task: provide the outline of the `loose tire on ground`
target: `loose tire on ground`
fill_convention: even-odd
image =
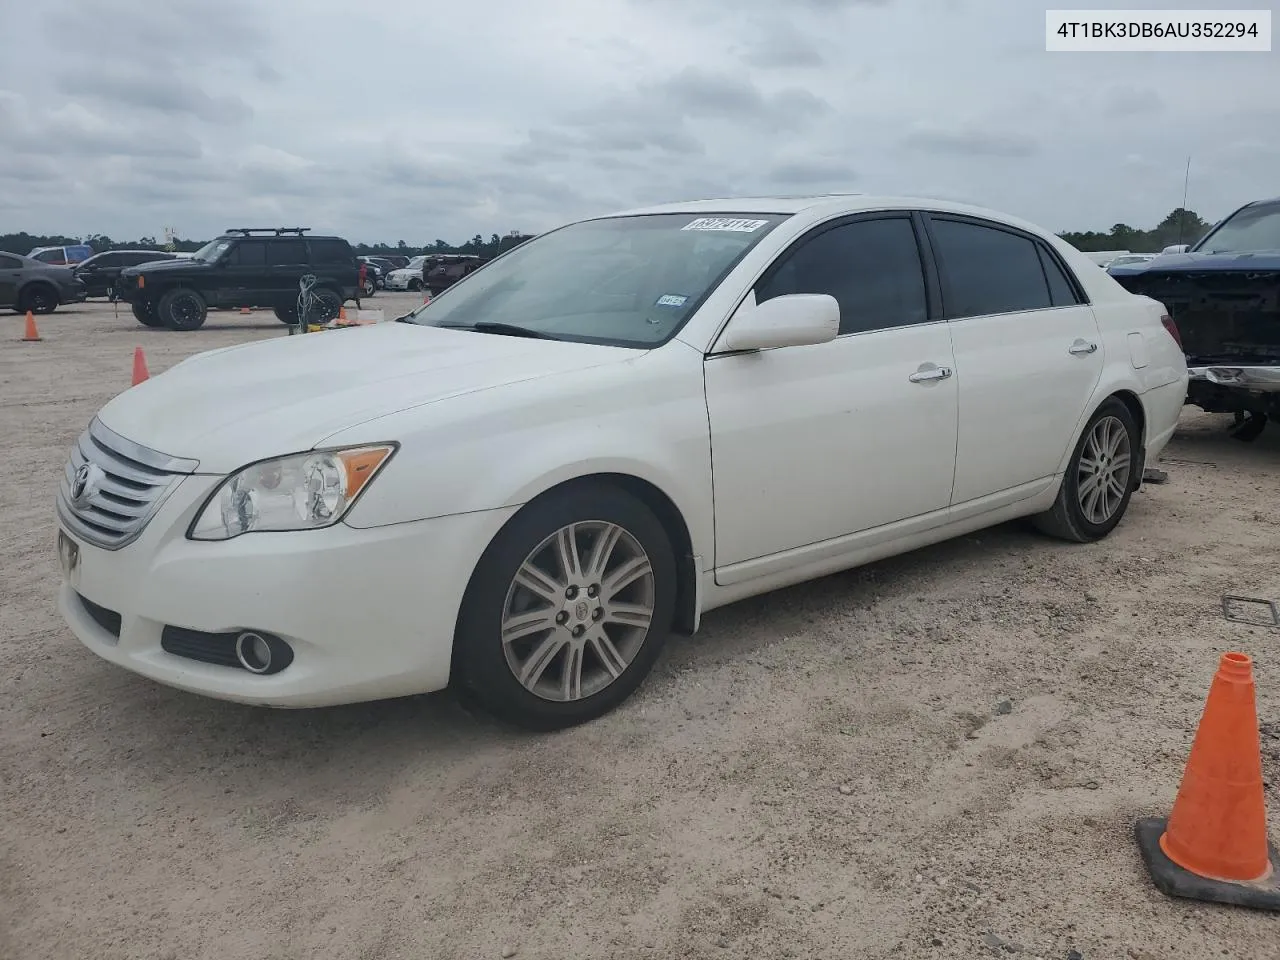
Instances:
[[[584,723],[605,714],[627,699],[645,679],[661,652],[672,624],[677,583],[675,558],[668,534],[649,508],[625,492],[603,484],[586,482],[568,486],[530,503],[503,527],[479,562],[465,591],[454,640],[454,684],[460,694],[503,720],[531,730],[548,731]],[[565,530],[572,530],[579,571],[565,575],[561,557],[567,556]],[[601,568],[596,545],[608,542],[607,531],[618,531]],[[545,575],[530,578],[530,569]]]
[[[148,327],[155,328],[165,326],[164,322],[160,319],[156,311],[154,304],[145,301],[131,304],[131,310],[134,316],[139,322]]]
[[[1071,457],[1056,500],[1051,510],[1032,518],[1033,524],[1042,532],[1050,536],[1078,543],[1094,542],[1106,536],[1119,524],[1127,508],[1138,479],[1135,473],[1143,468],[1141,432],[1127,406],[1114,397],[1105,401],[1089,419]]]
[[[207,303],[197,291],[187,288],[179,287],[164,294],[159,301],[157,313],[166,327],[176,331],[187,332],[199,329],[205,322],[208,311]]]

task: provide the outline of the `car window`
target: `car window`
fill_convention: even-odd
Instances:
[[[90,264],[97,268],[101,268],[121,266],[125,261],[125,255],[117,253],[105,253],[96,257],[92,257],[85,261],[86,264]]]
[[[267,260],[268,265],[304,265],[308,263],[307,242],[301,239],[273,239],[268,241]]]
[[[1043,247],[1037,246],[1044,272],[1048,282],[1052,306],[1066,306],[1077,305],[1081,302],[1075,290],[1055,258]]]
[[[1280,203],[1260,203],[1240,209],[1221,223],[1192,249],[1196,252],[1209,253],[1230,253],[1280,250]]]
[[[338,239],[313,239],[309,241],[312,263],[345,264],[350,264],[352,260],[352,253],[347,243]]]
[[[22,265],[22,261],[15,257],[11,257],[0,254],[0,269],[21,269]]]
[[[1035,244],[1031,239],[1000,228],[933,217],[931,221],[936,255],[944,282],[944,296],[947,313],[950,319],[1043,309],[1053,305],[1047,280]]]
[[[840,306],[840,334],[905,326],[925,322],[928,317],[925,282],[916,236],[909,218],[897,217],[853,222],[831,228],[804,241],[783,255],[756,290],[757,303],[787,294],[822,293],[833,295]]]
[[[36,253],[32,258],[48,264],[65,265],[66,261],[65,254],[62,248],[54,248]]]
[[[259,267],[267,264],[267,250],[265,241],[246,239],[239,242],[229,255],[227,264],[245,267]]]
[[[137,265],[163,259],[169,259],[168,255],[157,252],[135,252],[128,254],[122,255],[122,262],[128,265]]]

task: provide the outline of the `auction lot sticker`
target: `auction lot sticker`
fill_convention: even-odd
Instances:
[[[768,224],[767,220],[725,218],[710,218],[698,218],[680,229],[685,230],[724,231],[737,232],[752,232]]]

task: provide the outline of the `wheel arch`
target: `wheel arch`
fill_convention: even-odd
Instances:
[[[1064,473],[1089,421],[1102,405],[1110,400],[1117,400],[1125,406],[1133,417],[1139,430],[1139,457],[1138,468],[1135,472],[1133,481],[1135,488],[1140,485],[1145,463],[1145,454],[1148,436],[1147,429],[1147,413],[1140,394],[1130,384],[1120,384],[1099,390],[1083,412],[1060,462],[1058,472],[1060,476]]]
[[[633,474],[613,471],[599,471],[580,475],[553,483],[526,501],[503,525],[495,535],[494,540],[517,517],[547,500],[573,494],[573,490],[590,486],[613,487],[636,499],[653,512],[669,537],[676,563],[677,583],[673,632],[689,636],[696,631],[700,617],[700,592],[698,588],[702,571],[694,556],[692,534],[683,514],[671,496],[652,481]]]

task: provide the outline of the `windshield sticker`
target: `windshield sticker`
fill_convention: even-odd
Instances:
[[[767,225],[768,220],[742,219],[709,217],[694,220],[680,229],[685,230],[726,231],[736,232],[753,232],[763,226]]]
[[[688,297],[677,295],[664,295],[658,299],[656,305],[661,306],[680,307],[687,301]]]

